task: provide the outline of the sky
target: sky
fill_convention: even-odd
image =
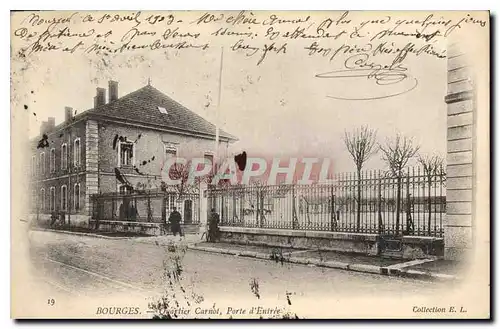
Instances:
[[[79,113],[92,108],[97,86],[106,88],[111,78],[119,83],[119,97],[146,86],[149,78],[154,87],[213,123],[217,121],[217,108],[222,129],[238,137],[239,141],[231,145],[230,151],[235,154],[245,150],[249,156],[298,157],[310,156],[332,158],[335,171],[355,171],[342,139],[344,132],[365,125],[377,130],[377,138],[382,143],[399,132],[414,139],[421,147],[421,153],[444,155],[446,150],[446,61],[428,57],[409,57],[405,62],[418,84],[415,89],[403,95],[370,101],[351,101],[328,98],[332,94],[355,95],[369,93],[373,85],[366,82],[313,78],[316,74],[338,68],[322,58],[306,56],[299,46],[288,48],[286,55],[268,55],[260,65],[256,65],[258,59],[230,50],[231,42],[213,45],[202,54],[196,50],[145,52],[130,53],[110,56],[75,55],[42,53],[14,64],[25,69],[13,71],[13,80],[16,87],[12,95],[13,112],[27,104],[30,115],[28,128],[30,138],[38,135],[40,122],[53,115],[57,125],[64,120],[64,106],[71,106]],[[366,163],[366,169],[384,169],[385,165],[378,153]],[[218,108],[219,80],[221,83],[221,100]],[[222,78],[220,78],[221,52],[223,52]]]

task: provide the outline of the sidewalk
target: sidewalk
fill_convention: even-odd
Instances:
[[[32,228],[32,230],[45,231],[107,239],[127,239],[137,243],[153,244],[159,246],[182,245],[192,250],[269,260],[282,264],[289,263],[339,269],[398,277],[404,277],[424,280],[453,281],[460,280],[460,273],[463,268],[462,264],[446,260],[427,259],[405,260],[330,251],[325,251],[264,246],[221,243],[200,242],[202,237],[200,234],[187,234],[183,237],[170,235],[156,236],[108,236],[101,233],[89,233],[52,229]]]
[[[181,238],[178,236],[173,236],[172,234],[157,236],[149,236],[144,234],[129,232],[96,232],[88,230],[79,229],[66,230],[68,229],[56,229],[35,227],[37,228],[31,228],[32,231],[40,231],[53,232],[57,233],[75,235],[91,237],[114,240],[129,240],[140,243],[153,244],[160,246],[165,246],[172,245],[173,243],[192,244],[201,241],[201,235],[196,233],[190,234],[186,234]]]
[[[219,253],[237,256],[271,260],[282,263],[290,263],[355,271],[399,277],[407,277],[416,279],[445,281],[454,280],[459,280],[460,266],[454,262],[442,260],[428,259],[406,260],[386,258],[345,253],[331,251],[305,250],[263,246],[228,244],[230,243],[218,243],[200,242],[202,243],[192,244],[188,248],[194,250]]]

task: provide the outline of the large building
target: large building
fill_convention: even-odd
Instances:
[[[87,225],[90,213],[90,199],[92,194],[115,192],[123,191],[131,186],[146,186],[150,188],[160,187],[162,167],[167,157],[174,155],[181,157],[204,157],[213,159],[215,146],[216,132],[215,126],[150,85],[144,87],[122,97],[118,93],[118,82],[109,81],[108,98],[104,88],[97,88],[97,93],[94,99],[94,108],[73,116],[74,110],[69,107],[65,107],[65,121],[56,126],[54,118],[50,117],[41,126],[40,135],[31,142],[32,153],[31,162],[31,194],[33,209],[41,219],[48,220],[52,214],[62,212],[70,216],[72,225]],[[221,130],[219,136],[219,156],[226,157],[228,144],[237,139],[233,136]],[[117,177],[117,173],[127,181],[126,185]]]

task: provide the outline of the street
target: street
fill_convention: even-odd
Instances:
[[[182,241],[175,246],[159,245],[150,238],[108,239],[40,231],[29,231],[32,282],[26,282],[24,289],[38,293],[29,295],[33,303],[40,303],[37,312],[47,315],[63,313],[68,317],[150,318],[163,313],[166,308],[181,318],[253,317],[278,318],[289,316],[306,317],[335,317],[352,316],[354,307],[361,316],[391,316],[391,306],[400,308],[408,302],[408,315],[416,300],[424,301],[443,293],[442,288],[448,288],[452,283],[439,283],[299,265],[188,250]],[[373,308],[374,297],[382,307]]]

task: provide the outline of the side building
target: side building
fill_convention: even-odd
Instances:
[[[91,213],[91,194],[124,193],[131,187],[141,186],[152,189],[160,187],[162,167],[169,156],[190,157],[205,157],[213,162],[217,127],[150,85],[144,87],[122,97],[118,97],[118,82],[109,81],[108,98],[104,88],[98,88],[94,100],[94,108],[76,115],[71,107],[65,107],[65,121],[56,126],[54,117],[50,117],[40,126],[40,135],[31,141],[31,203],[33,216],[40,221],[49,221],[53,213],[62,214],[72,226],[88,226]],[[220,130],[219,135],[219,157],[226,157],[229,144],[237,140],[234,136]]]

